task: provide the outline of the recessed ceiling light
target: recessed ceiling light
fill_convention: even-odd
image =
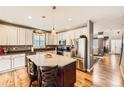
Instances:
[[[54,27],[58,26],[56,25],[55,23]]]
[[[72,18],[68,18],[68,21],[72,21]]]
[[[42,18],[46,18],[46,16],[42,16]]]
[[[32,19],[32,16],[28,16],[28,19]]]

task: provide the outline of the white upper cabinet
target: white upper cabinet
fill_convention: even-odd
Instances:
[[[47,40],[46,45],[53,45],[54,41],[53,35],[50,34],[52,33],[47,33],[46,35],[47,39],[46,37]]]
[[[70,39],[74,39],[74,31],[69,31],[69,33]]]
[[[18,41],[17,39],[18,35],[17,37],[18,33],[17,30],[19,30],[15,27],[8,27],[7,31],[8,35],[8,44],[6,45],[16,45]]]
[[[58,34],[54,35],[51,33],[46,33],[46,45],[57,45],[59,41]]]
[[[80,38],[81,35],[86,35],[86,37],[88,33],[86,28],[82,28],[78,29],[65,32],[59,33],[57,34],[58,38],[58,43],[60,39],[61,41],[62,39],[66,40],[66,45],[71,45],[71,41],[74,39],[76,39]]]
[[[58,38],[57,35],[52,36],[54,37],[54,45],[57,45],[58,44],[57,41]]]
[[[48,39],[48,33],[45,34],[45,39],[46,45],[48,45],[48,41],[49,37]]]
[[[70,35],[69,32],[66,32],[66,45],[70,45],[71,43]]]
[[[21,28],[15,27],[14,26],[0,25],[0,45],[32,45],[32,38],[33,30]]]
[[[8,31],[7,33],[7,27],[3,25],[0,25],[0,45],[7,45],[8,43],[8,33],[7,35]]]
[[[89,33],[88,32],[87,28],[83,28],[80,33],[82,34],[80,35],[84,35],[88,36]]]
[[[64,40],[65,40],[65,32],[63,33],[61,33],[61,39]]]
[[[58,43],[60,39],[61,41],[60,34],[59,32],[57,35],[58,39]]]
[[[25,32],[27,31],[23,28],[19,28],[18,31],[18,45],[25,45],[25,41],[26,39],[25,40],[26,34]]]
[[[80,38],[81,33],[79,33],[83,30],[81,29],[76,29],[78,30],[74,30],[74,38]]]
[[[33,30],[29,30],[27,28],[25,33],[26,33],[25,37],[26,36],[25,40],[26,39],[25,41],[27,42],[25,42],[27,46],[28,45],[33,45],[33,39],[32,41],[33,34]]]

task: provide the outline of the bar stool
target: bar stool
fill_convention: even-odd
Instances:
[[[42,82],[42,86],[45,87],[57,87],[58,71],[58,65],[54,66],[42,66],[41,69]]]
[[[37,71],[37,67],[29,58],[28,63],[27,69],[30,80],[29,88],[32,84],[32,82],[37,80],[38,79],[37,75],[38,75]]]

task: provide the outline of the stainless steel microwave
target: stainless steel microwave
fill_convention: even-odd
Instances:
[[[59,40],[59,45],[66,45],[66,40]]]

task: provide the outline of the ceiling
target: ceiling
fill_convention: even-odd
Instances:
[[[115,6],[94,6],[58,6],[57,5],[56,10],[52,10],[52,7],[50,6],[0,6],[0,19],[14,23],[30,26],[46,30],[50,30],[51,32],[53,25],[57,24],[56,25],[55,30],[58,31],[66,30],[67,29],[81,25],[82,25],[88,21],[88,20],[92,20],[95,24],[95,32],[102,31],[106,31],[114,29],[120,29],[124,23],[124,7],[122,6],[119,7]],[[28,15],[32,17],[32,19],[28,19]],[[46,18],[42,18],[42,16],[46,16]]]

